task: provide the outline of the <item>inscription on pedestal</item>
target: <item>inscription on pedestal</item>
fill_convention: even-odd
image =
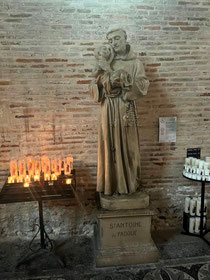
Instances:
[[[100,220],[100,227],[101,239],[100,237],[102,247],[107,246],[113,247],[114,246],[122,246],[123,243],[125,247],[126,246],[135,246],[141,243],[146,242],[150,242],[150,225],[151,221],[149,216],[145,216],[141,217],[121,217],[105,219]]]
[[[110,225],[109,227],[111,231],[111,234],[112,238],[121,237],[129,237],[136,236],[137,234],[137,228],[140,228],[141,226],[141,222],[122,222],[120,223],[110,223]]]

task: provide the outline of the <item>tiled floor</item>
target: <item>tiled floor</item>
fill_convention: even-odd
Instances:
[[[183,235],[178,231],[157,232],[153,233],[153,238],[160,252],[160,258],[159,263],[130,266],[102,268],[96,268],[94,260],[94,248],[92,239],[83,237],[74,237],[68,240],[60,240],[56,242],[54,253],[47,251],[41,251],[37,253],[35,258],[30,259],[28,247],[29,242],[17,239],[13,241],[3,240],[0,243],[0,280],[13,279],[17,280],[22,279],[33,280],[37,279],[42,280],[46,279],[59,280],[87,280],[114,280],[118,279],[161,280],[189,279],[190,280],[210,280],[210,246],[200,238]],[[27,256],[28,262],[17,267],[17,264],[23,256]],[[66,266],[62,269],[62,261]],[[206,236],[210,239],[210,233]],[[55,253],[60,258],[55,257]]]

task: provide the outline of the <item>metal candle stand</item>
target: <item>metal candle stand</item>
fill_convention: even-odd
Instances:
[[[205,236],[210,230],[204,230],[203,225],[204,225],[203,220],[204,222],[204,208],[205,192],[205,185],[206,181],[192,179],[187,177],[183,175],[186,178],[193,181],[200,182],[201,182],[201,215],[200,228],[200,232],[198,234],[187,232],[182,232],[182,234],[194,236],[202,238],[209,246],[210,244],[210,243],[205,237]]]
[[[45,230],[44,224],[43,213],[43,201],[46,200],[62,199],[74,198],[76,189],[76,172],[74,168],[70,175],[66,175],[62,174],[56,181],[47,181],[31,182],[29,187],[24,187],[22,183],[14,183],[10,184],[6,181],[0,193],[0,204],[14,203],[19,202],[24,202],[37,201],[39,209],[39,229],[38,231],[30,243],[29,248],[32,252],[27,255],[20,260],[16,266],[17,268],[23,264],[27,263],[38,256],[39,257],[41,251],[52,250],[53,248],[53,242],[49,237]],[[32,250],[31,246],[35,238],[40,231],[40,247],[36,250]],[[60,265],[63,267],[65,266],[64,262],[54,253],[54,255],[57,259]],[[72,178],[72,184],[66,184],[65,180],[68,178]],[[50,245],[48,248],[48,243]]]

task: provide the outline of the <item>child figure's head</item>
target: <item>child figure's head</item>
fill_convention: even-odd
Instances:
[[[111,63],[114,57],[114,52],[112,46],[108,44],[105,44],[101,46],[97,48],[96,48],[94,53],[97,60],[101,59],[105,59],[107,62]]]

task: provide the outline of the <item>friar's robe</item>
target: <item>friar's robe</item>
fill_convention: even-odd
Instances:
[[[101,102],[101,116],[99,121],[98,144],[97,188],[97,191],[105,194],[106,195],[135,193],[139,186],[140,174],[140,156],[136,109],[135,106],[135,100],[143,95],[146,95],[148,90],[149,82],[146,77],[143,65],[136,57],[128,44],[127,46],[127,53],[125,56],[118,58],[114,58],[111,67],[114,71],[123,70],[127,72],[131,78],[131,86],[123,89],[123,87],[117,95],[115,90],[108,92],[99,82],[99,77],[94,80],[91,84],[91,92],[96,102]],[[109,74],[105,73],[105,79]]]

